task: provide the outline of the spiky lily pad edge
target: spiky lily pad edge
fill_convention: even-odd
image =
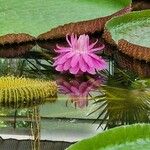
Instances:
[[[28,42],[32,42],[36,41],[36,38],[28,34],[24,33],[14,34],[16,33],[12,33],[8,34],[5,35],[1,36],[0,37],[0,45],[11,44],[15,43],[18,44]]]
[[[10,108],[21,108],[28,107],[40,104],[47,101],[52,102],[56,100],[57,96],[57,85],[55,81],[49,81],[38,79],[34,79],[22,77],[8,76],[1,76],[0,79],[0,106]]]

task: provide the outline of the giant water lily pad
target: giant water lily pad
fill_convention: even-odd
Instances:
[[[19,0],[0,0],[0,42],[1,44],[17,42],[17,43],[21,42],[34,40],[34,37],[41,39],[51,39],[65,36],[67,34],[74,32],[79,34],[98,31],[103,29],[105,22],[113,16],[116,15],[121,14],[130,10],[131,0],[84,0],[27,0],[23,1]]]
[[[145,10],[143,11],[133,12],[126,14],[122,16],[116,17],[107,22],[105,28],[104,37],[106,40],[106,41],[110,43],[118,46],[119,50],[120,50],[124,53],[125,53],[135,58],[142,60],[150,61],[150,17],[150,10]]]
[[[138,150],[136,149],[149,150],[150,148],[150,125],[148,124],[134,124],[136,125],[131,125],[123,126],[108,130],[93,137],[88,139],[86,139],[71,146],[66,150],[130,150]]]

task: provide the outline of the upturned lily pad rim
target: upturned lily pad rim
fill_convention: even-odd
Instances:
[[[141,20],[143,17],[148,18],[148,14],[150,17],[150,9],[147,10],[136,11],[132,11],[132,12],[122,15],[123,16],[117,16],[113,18],[108,21],[107,22],[105,25],[105,29],[110,30],[113,28],[115,28],[115,26],[123,22],[124,23],[126,23],[130,21],[135,21],[135,19]]]
[[[13,43],[18,43],[22,42],[38,40],[42,40],[53,39],[63,37],[67,34],[72,34],[70,33],[74,32],[78,34],[88,33],[92,33],[96,31],[102,31],[107,20],[109,20],[112,16],[125,13],[125,12],[130,11],[131,5],[132,0],[123,0],[121,1],[117,0],[117,2],[116,3],[114,0],[110,3],[115,3],[113,8],[112,11],[107,11],[109,12],[108,13],[105,17],[104,12],[107,12],[103,10],[102,14],[96,9],[97,11],[96,16],[89,15],[89,17],[83,17],[86,15],[81,16],[82,20],[79,16],[77,19],[72,19],[72,21],[69,21],[70,19],[66,22],[54,21],[57,25],[50,25],[50,27],[47,26],[49,25],[44,25],[44,27],[41,26],[42,23],[49,24],[50,22],[45,22],[42,20],[47,18],[39,16],[44,19],[39,19],[38,21],[32,19],[34,19],[34,18],[37,14],[37,8],[33,14],[36,13],[36,14],[30,17],[29,13],[30,11],[32,12],[29,7],[29,11],[24,17],[27,19],[23,19],[17,23],[15,23],[16,21],[10,20],[10,25],[12,24],[11,23],[22,26],[21,28],[17,29],[17,26],[13,27],[5,26],[7,22],[9,26],[9,20],[8,18],[11,13],[10,14],[11,10],[13,14],[15,12],[21,12],[14,8],[20,7],[20,2],[18,1],[14,2],[16,3],[11,3],[16,6],[11,9],[11,5],[7,7],[7,2],[3,1],[4,7],[0,7],[0,16],[2,17],[4,12],[7,19],[5,19],[6,21],[2,27],[3,31],[1,33],[0,40],[0,44]],[[15,13],[14,17],[12,18],[17,18],[17,22],[22,17],[24,10],[25,9],[22,9],[20,17],[18,14],[20,13]],[[85,8],[88,8],[89,6],[90,0],[86,0],[82,0],[81,5],[82,3],[86,5],[86,1],[88,6],[85,6]],[[35,0],[30,3],[32,4],[28,4],[28,0],[25,4],[25,5],[28,9],[27,5],[32,5],[37,1]],[[49,14],[46,9],[43,13],[44,16],[50,15]],[[44,1],[43,2],[43,7],[49,2],[46,0]],[[94,3],[98,3],[100,6],[100,2],[97,0],[95,0],[91,2]],[[26,28],[30,27],[34,26],[33,30],[29,30]],[[39,4],[34,7],[34,10],[37,6],[42,8],[42,3],[40,6]],[[55,14],[56,12],[56,18],[59,11],[57,10],[53,13]],[[27,22],[30,21],[34,20],[31,23],[29,22],[29,26]],[[54,9],[57,9],[57,8],[54,4]],[[2,21],[4,20],[0,18],[1,22]],[[85,9],[87,13],[88,15],[87,9]],[[7,13],[8,9],[10,12]],[[37,24],[38,22],[37,27],[36,26],[36,22]],[[44,14],[45,12],[47,14],[45,15]],[[103,0],[103,4],[105,1]],[[118,7],[116,7],[117,5],[118,3]],[[82,11],[83,12],[84,8]],[[100,13],[99,15],[97,14]],[[24,4],[23,7],[24,8]]]
[[[125,14],[126,13],[131,11],[131,5],[128,6],[116,12],[111,15],[110,15],[103,17],[98,18],[91,20],[82,21],[78,22],[74,22],[62,25],[52,29],[50,31],[40,34],[37,38],[38,40],[42,40],[55,39],[64,37],[68,34],[71,35],[73,33],[78,35],[85,34],[93,33],[99,31],[99,32],[103,31],[105,24],[108,20],[116,16]]]
[[[109,20],[105,25],[104,32],[103,36],[106,41],[112,45],[117,46],[119,50],[133,58],[141,60],[145,60],[146,62],[150,62],[150,47],[142,46],[141,45],[132,43],[122,37],[117,42],[114,38],[113,40],[113,35],[111,33],[111,29],[114,29],[115,27],[123,22],[124,23],[126,23],[130,21],[143,20],[143,18],[150,18],[150,9],[148,10],[136,11],[130,12],[121,16],[117,16]]]
[[[148,138],[150,141],[150,124],[138,123],[139,124],[127,125],[113,128],[98,134],[90,138],[85,139],[76,143],[72,145],[68,148],[65,150],[100,150],[101,148],[103,149],[108,146],[118,145],[122,144],[126,142],[133,142],[139,139],[147,140]]]

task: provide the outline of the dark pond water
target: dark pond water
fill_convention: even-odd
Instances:
[[[46,42],[34,45],[35,44],[26,44],[10,46],[2,46],[0,49],[0,76],[8,75],[21,76],[46,80],[56,80],[59,89],[57,98],[52,102],[45,100],[32,103],[28,102],[22,105],[17,105],[10,103],[1,104],[0,111],[0,135],[2,138],[33,139],[37,143],[34,145],[38,145],[39,139],[45,140],[74,142],[93,135],[107,129],[126,124],[131,124],[141,122],[150,122],[150,95],[148,94],[149,88],[143,87],[133,89],[133,84],[136,80],[143,79],[140,85],[144,85],[146,79],[146,82],[150,76],[150,64],[133,59],[120,53],[113,47],[106,45],[104,51],[101,55],[107,60],[107,69],[99,72],[95,75],[91,75],[85,74],[81,76],[73,76],[69,74],[61,74],[52,67],[53,59],[55,55],[53,49],[56,42]]]

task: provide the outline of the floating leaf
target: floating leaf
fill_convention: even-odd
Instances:
[[[105,22],[113,16],[124,13],[131,10],[130,9],[131,0],[99,0],[67,0],[28,0],[24,1],[16,0],[1,0],[0,11],[0,42],[1,44],[17,42],[17,43],[27,41],[35,40],[34,36],[35,37],[39,36],[39,39],[51,39],[55,38],[62,37],[73,32],[79,34],[98,31],[103,29]]]
[[[83,140],[69,147],[67,150],[129,150],[127,149],[135,150],[140,149],[145,150],[149,150],[150,148],[150,125],[148,124],[137,124],[133,125],[130,125],[118,127],[114,128],[99,134],[91,138]]]
[[[150,10],[145,10],[143,11],[133,12],[126,14],[122,16],[116,17],[107,22],[107,23],[105,28],[104,37],[106,40],[108,42],[114,45],[117,45],[119,49],[120,50],[124,53],[129,55],[135,58],[142,60],[150,61],[150,17]]]

